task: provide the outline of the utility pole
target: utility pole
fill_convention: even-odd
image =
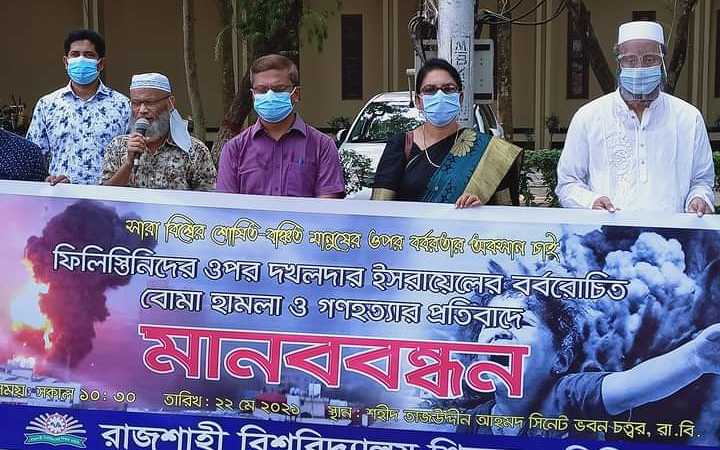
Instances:
[[[474,125],[473,115],[474,93],[473,74],[474,52],[474,0],[438,0],[439,5],[438,12],[439,16],[437,28],[438,46],[438,56],[450,62],[459,72],[463,83],[464,91],[464,99],[461,106],[461,111],[458,119],[462,127],[470,127]]]

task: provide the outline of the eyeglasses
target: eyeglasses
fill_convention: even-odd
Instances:
[[[662,64],[662,54],[652,54],[639,55],[633,54],[623,54],[618,56],[618,62],[622,68],[652,67],[658,66]]]
[[[68,59],[72,58],[81,57],[81,56],[86,58],[99,60],[97,53],[93,51],[70,51],[67,55]]]
[[[131,105],[132,109],[139,110],[143,104],[148,109],[156,109],[162,101],[170,97],[170,95],[168,95],[155,100],[131,100]]]
[[[266,93],[271,90],[276,93],[283,92],[292,92],[295,86],[290,85],[288,86],[278,86],[272,87],[260,86],[256,88],[252,88],[251,91],[252,93],[261,95]]]
[[[451,94],[458,93],[459,89],[457,85],[450,83],[440,86],[428,85],[421,87],[420,92],[421,95],[435,95],[438,90],[442,90],[446,94]]]

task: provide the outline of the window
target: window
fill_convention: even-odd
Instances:
[[[419,111],[413,107],[407,102],[376,102],[369,104],[362,114],[350,133],[349,142],[362,143],[382,143],[387,142],[390,137],[400,133],[404,133],[417,127],[422,124],[422,120]]]
[[[650,21],[654,22],[657,21],[656,18],[656,11],[633,11],[632,14],[632,20],[635,21]]]
[[[362,15],[341,15],[341,64],[342,96],[342,100],[359,99],[363,99],[363,46]]]
[[[587,52],[584,45],[582,29],[578,26],[579,24],[571,10],[568,11],[567,57],[567,99],[585,99],[589,98],[589,64]]]

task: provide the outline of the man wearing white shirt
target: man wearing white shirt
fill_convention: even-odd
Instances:
[[[691,212],[700,216],[714,211],[714,169],[711,149],[703,117],[695,107],[678,98],[662,92],[665,70],[664,55],[665,51],[663,31],[659,23],[639,21],[620,25],[617,50],[619,89],[582,107],[572,119],[558,166],[558,183],[556,191],[563,207],[603,209],[614,213],[615,209],[631,210],[649,210],[669,212]]]

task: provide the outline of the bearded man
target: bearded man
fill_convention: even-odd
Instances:
[[[147,127],[144,135],[136,131],[129,135],[119,136],[112,140],[105,150],[102,177],[104,185],[136,187],[154,189],[189,190],[211,191],[215,188],[216,170],[208,149],[204,143],[190,135],[187,126],[187,122],[183,120],[175,107],[175,101],[168,78],[158,73],[133,75],[130,90],[131,115],[130,130],[138,130],[137,123],[141,118]]]

